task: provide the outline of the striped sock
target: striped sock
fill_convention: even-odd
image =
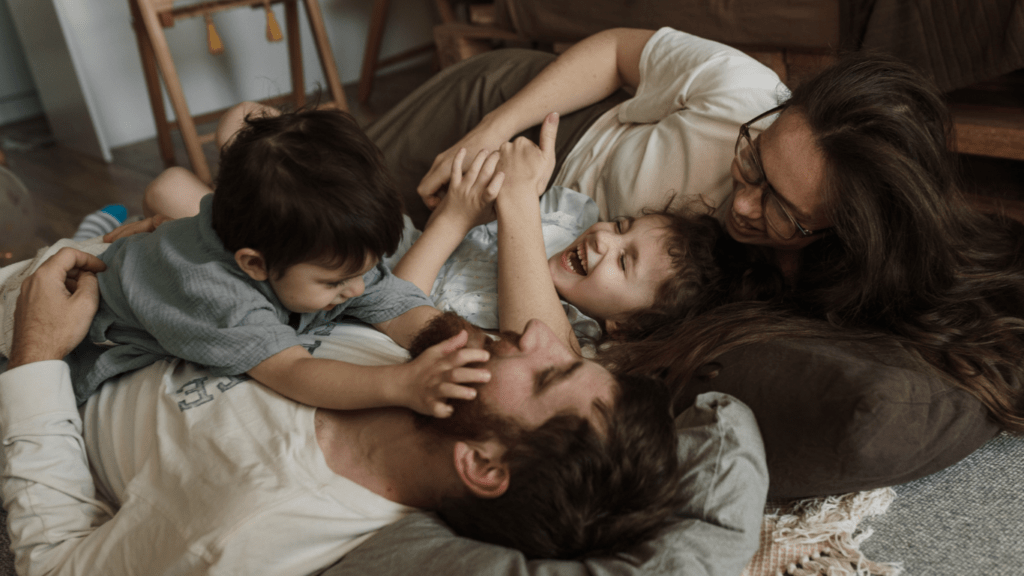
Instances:
[[[127,210],[123,205],[117,204],[111,204],[101,209],[86,216],[81,223],[72,239],[76,241],[81,241],[104,235],[121,225],[127,218]]]

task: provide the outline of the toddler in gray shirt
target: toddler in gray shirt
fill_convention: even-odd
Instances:
[[[453,367],[484,360],[479,350],[461,350],[461,335],[404,365],[371,367],[312,357],[299,343],[296,333],[347,317],[372,324],[406,348],[420,328],[439,313],[417,287],[392,275],[380,258],[396,249],[403,229],[401,202],[385,171],[380,154],[351,117],[342,111],[310,110],[273,116],[247,117],[245,127],[223,148],[216,192],[203,198],[198,216],[165,222],[153,232],[121,238],[100,256],[109,268],[98,276],[102,302],[87,339],[69,358],[80,403],[111,377],[172,355],[206,366],[215,375],[248,374],[279,393],[309,405],[339,410],[398,405],[441,418],[451,413],[446,398],[472,399],[476,390],[450,381]],[[487,379],[481,370],[459,370],[461,384]],[[95,342],[115,343],[113,347],[95,346]]]

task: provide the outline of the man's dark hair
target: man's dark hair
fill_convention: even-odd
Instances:
[[[490,500],[466,496],[443,501],[438,513],[458,534],[518,549],[528,557],[568,559],[624,551],[653,537],[673,520],[682,499],[677,492],[680,471],[675,430],[668,411],[669,397],[662,383],[638,375],[618,378],[620,387],[614,406],[604,412],[607,430],[600,434],[586,419],[577,415],[557,415],[535,430],[497,426],[497,433],[507,448],[504,460],[510,471],[510,485],[504,495]]]
[[[290,266],[305,262],[333,265],[345,264],[349,270],[362,268],[368,253],[380,257],[396,250],[403,230],[402,202],[387,172],[380,152],[349,114],[340,111],[310,109],[273,116],[248,116],[244,127],[222,151],[212,211],[213,227],[228,252],[250,247],[263,255],[270,273],[280,275]]]

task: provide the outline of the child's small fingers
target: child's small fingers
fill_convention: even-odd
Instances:
[[[452,162],[451,171],[450,182],[453,187],[460,185],[462,178],[462,164],[467,152],[465,148],[461,148],[456,154]]]
[[[500,159],[500,153],[489,154],[480,171],[480,180],[485,181],[490,180]]]
[[[450,354],[464,347],[468,341],[468,333],[465,329],[454,336],[436,345],[427,350],[435,350],[443,356]]]
[[[488,154],[487,150],[481,150],[475,157],[472,163],[466,173],[465,176],[466,181],[472,184],[477,180],[481,167],[487,158]]]
[[[463,347],[452,357],[452,361],[459,366],[461,366],[472,363],[487,362],[491,355],[484,349]]]
[[[439,392],[442,397],[450,399],[467,400],[471,400],[475,399],[477,395],[477,391],[475,388],[448,383],[444,383],[439,388]]]
[[[460,384],[475,384],[488,382],[491,378],[491,373],[488,369],[480,368],[459,367],[452,370],[450,374],[451,381]]]
[[[432,415],[437,418],[446,418],[452,415],[454,408],[450,405],[443,402],[435,402],[432,412]]]
[[[495,200],[502,186],[505,176],[505,172],[497,172],[492,178],[487,187],[485,197],[488,202]]]

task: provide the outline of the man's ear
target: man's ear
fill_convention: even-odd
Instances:
[[[259,281],[264,281],[268,279],[269,275],[265,260],[260,252],[250,248],[242,248],[235,252],[234,257],[236,262],[241,269],[254,280]]]
[[[456,442],[454,448],[454,464],[461,481],[472,494],[480,498],[496,498],[504,494],[508,488],[510,476],[508,468],[502,460],[505,450],[504,446],[496,439],[481,442],[475,441],[466,442],[462,441]]]

